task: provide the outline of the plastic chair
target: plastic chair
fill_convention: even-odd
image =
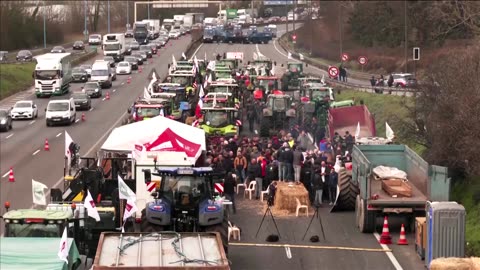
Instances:
[[[261,191],[261,201],[263,201],[264,195],[264,194],[268,195],[269,193],[269,186],[271,185],[268,186],[266,191]]]
[[[246,188],[246,184],[242,183],[238,184],[237,184],[236,188],[237,192],[238,195],[239,193],[239,188],[242,187],[245,189]]]
[[[228,241],[230,241],[230,239],[233,235],[233,239],[236,240],[240,241],[240,229],[236,226],[232,225],[230,221],[228,221]]]
[[[244,190],[244,199],[247,193],[249,193],[249,199],[252,200],[252,193],[255,192],[256,188],[256,181],[252,180],[249,184],[248,186],[249,187]]]
[[[299,200],[298,198],[295,198],[297,204],[296,211],[296,215],[298,218],[300,208],[301,209],[305,209],[305,212],[307,216],[309,216],[308,209],[308,205],[302,205]]]

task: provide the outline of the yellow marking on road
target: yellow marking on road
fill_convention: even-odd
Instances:
[[[339,250],[355,251],[376,252],[390,252],[393,250],[386,249],[364,248],[351,247],[333,246],[325,246],[305,245],[301,245],[279,244],[272,244],[250,243],[229,243],[230,246],[241,246],[266,247],[287,248],[285,247],[293,248],[314,249],[318,249]]]

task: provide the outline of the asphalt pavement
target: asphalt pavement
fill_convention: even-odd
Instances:
[[[41,182],[50,187],[62,187],[64,168],[64,131],[68,132],[75,142],[79,143],[81,156],[95,156],[96,150],[107,137],[113,128],[119,126],[126,113],[127,108],[131,105],[138,96],[143,95],[143,89],[150,81],[146,78],[153,67],[163,78],[167,72],[167,65],[171,60],[172,53],[178,60],[191,41],[191,37],[187,35],[177,40],[170,40],[166,47],[159,50],[159,55],[153,56],[153,63],[143,64],[143,73],[133,72],[131,84],[126,83],[129,75],[118,75],[111,89],[104,89],[104,95],[109,92],[111,100],[102,99],[92,99],[92,110],[85,112],[86,122],[80,120],[82,112],[77,112],[76,123],[71,126],[45,127],[45,109],[49,101],[48,97],[40,99],[34,96],[33,89],[20,93],[0,102],[0,107],[9,107],[18,100],[27,99],[34,100],[39,110],[39,116],[36,120],[14,121],[12,131],[0,134],[1,145],[0,150],[0,202],[10,201],[12,209],[27,208],[32,207],[32,200],[31,179]],[[70,92],[79,91],[83,83],[71,83]],[[9,167],[13,168],[15,180],[14,184],[8,181]],[[104,58],[100,49],[98,55],[86,63],[92,63],[97,59]],[[44,139],[48,139],[50,151],[44,151]],[[3,214],[5,210],[1,207],[0,213]],[[68,98],[68,94],[58,98]]]

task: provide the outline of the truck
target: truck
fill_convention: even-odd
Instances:
[[[222,245],[219,233],[186,233],[161,232],[152,234],[142,233],[102,233],[93,265],[93,270],[114,269],[118,268],[125,269],[196,269],[229,270],[229,263],[225,253],[221,247]]]
[[[147,44],[148,44],[148,24],[144,22],[140,21],[138,21],[134,23],[134,38],[137,42],[138,43],[142,45]]]
[[[183,25],[184,21],[184,16],[186,15],[174,15],[173,19],[175,23],[176,24]]]
[[[107,56],[112,56],[115,60],[117,62],[123,61],[125,56],[126,48],[125,38],[124,34],[120,33],[117,33],[113,34],[108,34],[104,35],[103,40],[103,47],[104,55]]]
[[[194,16],[191,14],[186,14],[183,19],[183,25],[187,32],[187,33],[191,33],[190,32],[193,26],[194,22]]]
[[[233,19],[237,17],[237,9],[227,9],[226,12],[226,19]]]
[[[56,95],[62,95],[69,92],[70,83],[73,79],[72,74],[72,67],[71,65],[72,57],[70,53],[48,53],[46,54],[35,57],[37,63],[33,72],[32,76],[34,80],[35,89],[35,93],[37,97]]]
[[[162,29],[164,29],[168,31],[170,31],[172,28],[175,22],[173,19],[164,19],[162,23]]]
[[[376,137],[376,129],[374,116],[369,112],[368,108],[364,105],[359,106],[342,107],[334,108],[330,108],[328,111],[328,121],[327,128],[329,137],[332,138],[334,137],[336,132],[342,136],[343,136],[347,130],[353,136],[355,133],[357,126],[360,125],[360,132],[359,137],[365,138],[366,137]]]
[[[420,216],[425,217],[426,201],[449,201],[450,187],[450,181],[447,168],[429,164],[411,149],[405,145],[386,144],[388,145],[354,145],[352,153],[352,174],[351,181],[359,187],[359,193],[356,197],[355,202],[355,210],[356,224],[360,231],[364,233],[370,233],[375,230],[377,223],[377,217],[382,217],[385,215],[402,214],[406,215],[407,220],[406,224],[407,229],[414,229],[414,225],[415,217]],[[385,180],[378,179],[378,174],[373,172],[379,166],[384,166],[396,168],[406,173],[407,179],[402,181],[402,186],[408,185],[410,190],[411,196],[393,196],[386,192],[385,187]]]
[[[145,19],[141,21],[147,23],[147,28],[149,35],[149,39],[153,40],[154,39],[158,38],[160,33],[160,20],[154,19],[149,19],[151,20]]]

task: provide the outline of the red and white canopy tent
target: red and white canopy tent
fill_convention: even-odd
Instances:
[[[153,156],[157,157],[157,161],[161,164],[168,163],[174,165],[182,165],[178,163],[194,163],[200,157],[202,150],[206,150],[205,133],[203,130],[160,116],[151,119],[133,123],[116,128],[111,133],[100,149],[109,152],[113,152],[134,153],[136,159],[140,159],[151,158]]]

